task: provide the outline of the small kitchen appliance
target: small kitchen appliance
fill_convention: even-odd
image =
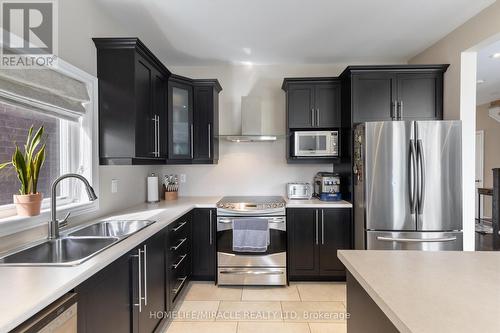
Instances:
[[[287,193],[288,199],[294,200],[297,199],[304,199],[306,200],[311,199],[313,193],[311,184],[310,183],[302,182],[292,182],[287,184]]]
[[[339,201],[342,199],[340,191],[340,176],[338,173],[324,172],[318,172],[314,178],[314,191],[315,195],[319,200],[326,201]]]
[[[339,157],[339,135],[338,131],[332,131],[328,130],[324,131],[294,131],[294,157],[309,157],[313,156],[320,157]]]

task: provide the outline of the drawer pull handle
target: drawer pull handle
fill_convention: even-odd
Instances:
[[[182,255],[180,259],[177,263],[172,265],[173,270],[174,269],[177,269],[178,267],[183,261],[187,256],[187,254],[183,254],[185,255]]]
[[[175,294],[177,294],[182,288],[184,284],[187,279],[187,276],[186,276],[182,278],[177,279],[179,280],[177,281],[181,281],[181,282],[177,288],[172,289],[172,292]]]
[[[185,225],[187,224],[187,222],[183,222],[176,227],[172,229],[173,232],[177,232],[179,230]]]
[[[454,237],[436,238],[429,238],[425,239],[425,238],[421,239],[405,238],[395,238],[379,236],[378,235],[377,240],[383,241],[396,242],[405,242],[414,243],[435,242],[445,242],[454,241],[458,238]]]
[[[176,246],[172,246],[170,249],[174,251],[175,251],[180,248],[187,239],[188,238],[185,238],[181,240]]]

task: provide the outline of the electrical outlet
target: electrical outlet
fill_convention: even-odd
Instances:
[[[187,178],[186,174],[180,174],[180,183],[186,183],[187,179]]]
[[[111,193],[117,193],[118,191],[118,180],[116,179],[112,179],[111,184]]]

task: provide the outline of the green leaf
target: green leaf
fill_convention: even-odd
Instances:
[[[16,170],[18,178],[21,184],[20,191],[21,194],[29,194],[29,180],[28,176],[27,169],[24,157],[20,151],[17,145],[16,144],[16,149],[13,155],[12,163],[14,166]]]
[[[33,160],[33,165],[32,186],[32,190],[35,195],[37,192],[37,185],[41,168],[43,166],[46,156],[46,146],[45,143],[42,147],[34,157]]]
[[[41,140],[42,136],[44,132],[44,126],[40,127],[33,137],[28,146],[28,148],[27,153],[28,153],[30,157],[34,155],[33,154],[36,148],[39,144]],[[31,134],[31,129],[30,132]]]
[[[13,163],[10,161],[5,163],[0,164],[0,170],[9,165]]]

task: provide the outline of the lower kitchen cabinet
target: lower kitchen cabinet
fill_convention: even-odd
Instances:
[[[332,280],[345,278],[345,268],[337,257],[337,249],[348,249],[352,248],[352,233],[351,212],[351,208],[336,208],[322,209],[298,208],[287,210],[288,256],[288,266],[289,280]]]
[[[166,272],[167,276],[166,285],[167,283],[167,291],[166,295],[167,301],[167,309],[172,311],[179,296],[189,281],[191,276],[191,238],[192,212],[189,212],[168,227],[167,258]]]
[[[162,316],[152,316],[151,313],[161,313],[167,310],[165,297],[166,279],[164,266],[166,265],[165,250],[165,232],[160,232],[149,239],[136,249],[136,253],[132,255],[137,259],[135,267],[138,268],[132,270],[133,299],[136,305],[141,303],[141,306],[133,305],[133,332],[145,333],[153,332],[161,322]]]
[[[150,316],[151,312],[162,312],[166,310],[165,287],[165,233],[161,231],[127,254],[123,256],[78,286],[75,290],[78,295],[78,333],[85,333],[132,332],[151,333],[156,329],[161,320],[161,316]]]
[[[193,213],[192,234],[192,280],[200,280],[215,281],[216,271],[216,248],[215,244],[216,226],[216,211],[213,209],[195,209]]]
[[[84,282],[75,289],[78,296],[78,333],[132,332],[132,309],[134,301],[132,299],[131,286],[132,258],[130,253],[123,256]]]

